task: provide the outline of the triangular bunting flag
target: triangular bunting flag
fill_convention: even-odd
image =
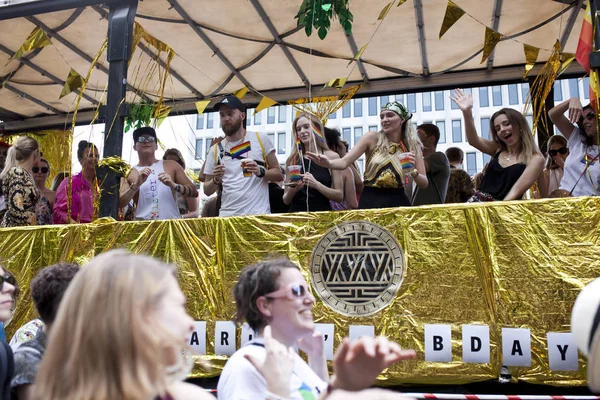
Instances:
[[[246,87],[243,88],[238,90],[233,93],[233,95],[237,97],[237,98],[241,100],[247,94],[248,90],[248,88]]]
[[[390,2],[382,9],[379,15],[378,20],[383,20],[387,15],[393,4],[393,2]]]
[[[561,67],[560,68],[557,76],[559,75],[566,70],[575,59],[576,55],[572,53],[562,53],[560,56],[561,63]]]
[[[439,40],[445,34],[447,30],[455,24],[466,12],[459,7],[452,1],[448,0],[447,6],[442,25],[440,29],[439,36]]]
[[[210,100],[203,100],[195,102],[195,105],[198,112],[198,115],[200,115],[204,113],[204,111],[210,102]]]
[[[364,45],[363,45],[361,49],[358,51],[354,57],[348,64],[349,65],[353,62],[359,59],[362,55],[366,49],[368,45],[368,43]]]
[[[73,69],[71,69],[65,83],[59,98],[60,99],[71,93],[76,90],[84,86],[85,81],[83,77]]]
[[[343,87],[347,80],[347,78],[336,78],[331,80],[324,85],[324,88],[330,87],[334,87],[340,89]]]
[[[534,46],[524,44],[524,52],[526,60],[525,71],[523,77],[524,80],[535,64],[537,60],[539,52],[540,49]]]
[[[483,63],[487,59],[503,36],[502,34],[493,30],[486,26],[484,46],[482,59],[480,63]]]
[[[46,34],[40,27],[36,27],[17,51],[11,59],[17,59],[21,58],[24,53],[35,49],[42,48],[52,43]]]
[[[259,112],[276,104],[277,104],[277,102],[265,96],[263,96],[258,106],[257,106],[253,115],[254,115]]]

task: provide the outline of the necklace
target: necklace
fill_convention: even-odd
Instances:
[[[512,156],[511,154],[507,152],[509,154],[505,156],[504,157],[506,161],[510,161],[512,157]]]

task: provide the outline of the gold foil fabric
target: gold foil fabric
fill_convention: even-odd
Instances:
[[[66,80],[62,91],[60,95],[59,99],[84,86],[85,82],[83,77],[73,69],[72,67]]]
[[[349,331],[349,325],[374,325],[376,335],[384,335],[417,352],[416,360],[400,363],[384,371],[378,380],[381,385],[409,383],[438,384],[458,384],[498,378],[501,367],[501,331],[503,327],[531,328],[532,367],[508,367],[515,380],[556,385],[584,385],[586,375],[585,360],[580,358],[578,372],[549,371],[546,336],[547,332],[568,332],[571,308],[581,288],[600,274],[598,259],[600,252],[600,197],[578,198],[413,207],[391,209],[289,214],[144,222],[117,222],[101,219],[92,224],[0,229],[0,254],[7,268],[15,274],[22,289],[13,320],[7,330],[9,339],[18,327],[36,316],[29,294],[29,281],[43,267],[63,260],[84,263],[99,253],[115,248],[124,248],[137,253],[144,253],[179,265],[179,282],[187,298],[187,310],[195,320],[207,321],[207,357],[214,367],[209,371],[196,365],[192,376],[205,377],[218,375],[228,357],[214,355],[215,321],[233,320],[235,311],[232,289],[242,268],[276,254],[288,257],[300,266],[310,286],[309,265],[315,244],[333,227],[342,222],[367,220],[383,227],[392,234],[403,249],[406,267],[403,281],[393,301],[377,314],[367,317],[343,317],[317,299],[314,309],[315,322],[335,324],[335,347]],[[485,324],[489,326],[491,345],[490,364],[462,363],[461,328],[462,324]],[[424,362],[424,324],[448,324],[452,326],[452,362]],[[238,328],[237,347],[242,338]]]
[[[46,33],[40,27],[36,27],[17,51],[11,59],[20,59],[23,55],[25,53],[35,49],[42,48],[51,44],[52,43]]]

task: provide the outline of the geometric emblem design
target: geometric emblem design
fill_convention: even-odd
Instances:
[[[352,221],[342,223],[329,230],[317,243],[311,256],[311,280],[316,292],[324,303],[337,312],[349,316],[368,316],[380,311],[392,301],[401,285],[405,271],[405,263],[404,252],[393,235],[384,227],[368,221]]]

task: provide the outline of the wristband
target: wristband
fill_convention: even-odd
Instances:
[[[410,172],[410,176],[414,178],[419,175],[419,173],[417,169],[416,168],[414,169]]]
[[[259,167],[259,173],[258,177],[261,178],[263,178],[266,174],[266,169],[264,167],[260,166]]]

